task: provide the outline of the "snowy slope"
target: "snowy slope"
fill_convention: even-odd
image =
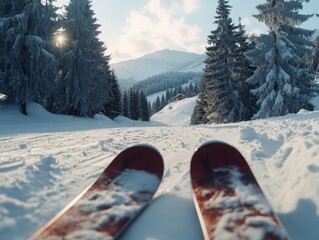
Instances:
[[[115,122],[97,115],[95,119],[86,119],[55,115],[47,113],[38,104],[32,104],[29,109],[30,115],[27,117],[20,115],[16,107],[3,106],[0,111],[0,239],[24,239],[58,212],[97,177],[119,152],[130,146],[141,143],[151,144],[162,153],[165,163],[164,178],[154,201],[128,229],[120,239],[125,240],[140,239],[157,240],[174,240],[178,239],[191,240],[203,239],[192,198],[189,173],[190,159],[195,149],[206,141],[213,140],[225,141],[239,149],[246,158],[263,190],[293,240],[319,240],[319,111],[309,112],[304,111],[283,117],[232,124],[193,126],[164,126],[164,124],[174,125],[179,124],[185,125],[190,117],[182,114],[181,109],[190,109],[195,99],[186,99],[175,104],[170,111],[166,109],[152,118],[165,123],[154,122],[148,123],[134,122],[124,118],[118,118]],[[179,120],[185,117],[185,122]]]
[[[195,106],[196,100],[197,97],[193,97],[191,98],[187,98],[183,100],[179,101],[173,102],[164,107],[161,111],[155,114],[151,117],[151,121],[160,122],[168,125],[175,126],[189,126],[190,124],[191,115]]]
[[[201,72],[204,67],[203,63],[205,56],[199,54],[183,52],[172,50],[165,49],[165,50],[158,51],[141,57],[136,59],[121,62],[110,65],[115,71],[119,80],[121,86],[125,86],[130,85],[130,86],[137,82],[145,79],[148,77],[160,74],[166,72]]]

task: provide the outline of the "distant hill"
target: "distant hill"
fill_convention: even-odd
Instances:
[[[149,77],[163,73],[170,72],[202,72],[204,65],[205,54],[198,54],[178,51],[165,49],[165,50],[158,51],[143,56],[139,58],[121,62],[110,65],[115,71],[119,80],[119,82],[122,88],[126,88],[130,87],[134,84]]]

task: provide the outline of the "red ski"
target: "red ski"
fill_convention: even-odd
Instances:
[[[252,240],[258,239],[269,240],[278,240],[289,239],[288,235],[266,199],[251,170],[246,161],[237,149],[227,144],[220,142],[210,142],[200,147],[194,154],[192,158],[190,171],[192,184],[194,195],[194,201],[203,232],[205,240],[225,240],[229,239]]]
[[[31,239],[115,239],[142,210],[149,204],[161,181],[164,167],[162,158],[158,151],[151,147],[143,145],[139,145],[127,149],[120,153],[111,163],[93,184],[75,199],[63,210],[49,222],[29,238]]]

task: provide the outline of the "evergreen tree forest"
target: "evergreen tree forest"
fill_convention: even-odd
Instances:
[[[136,90],[132,88],[128,89],[130,90],[124,91],[122,99],[122,115],[133,120],[149,121],[150,119],[150,108],[149,103],[143,91]]]
[[[116,73],[110,67],[111,56],[107,54],[107,47],[99,38],[100,30],[92,6],[92,0],[71,0],[65,8],[60,9],[56,7],[56,0],[0,0],[0,97],[5,95],[6,102],[18,105],[22,114],[28,115],[28,103],[37,102],[52,113],[91,117],[98,113],[102,113],[113,119],[120,115],[136,120],[149,121],[150,115],[157,112],[170,102],[183,96],[188,97],[198,93],[198,99],[191,118],[191,124],[223,123],[236,122],[296,113],[302,109],[312,110],[311,98],[319,90],[315,82],[315,71],[319,71],[319,36],[314,42],[310,39],[314,31],[302,28],[299,26],[310,18],[319,16],[301,14],[302,7],[310,0],[266,0],[257,6],[255,18],[268,28],[268,32],[259,36],[248,36],[240,20],[236,24],[230,16],[232,8],[228,0],[219,0],[213,22],[214,28],[208,35],[208,44],[206,51],[205,67],[201,75],[197,73],[164,73],[137,83],[133,88],[121,93]],[[162,92],[154,102],[148,102],[147,97],[157,92]]]
[[[121,95],[115,73],[110,70],[109,64],[110,58],[106,53],[105,44],[99,40],[99,26],[93,12],[90,0],[71,0],[62,13],[58,14],[58,10],[55,6],[55,0],[1,0],[0,7],[0,93],[5,95],[8,102],[17,104],[20,108],[21,113],[27,115],[27,104],[33,101],[39,103],[49,111],[54,113],[93,117],[97,112],[102,112],[112,119],[122,113]]]
[[[191,83],[187,84],[181,85],[172,89],[167,89],[164,94],[160,94],[156,97],[155,101],[151,102],[149,107],[151,115],[152,115],[158,112],[164,108],[164,107],[172,102],[177,101],[182,99],[196,96],[199,92],[199,88],[197,83],[189,82]]]
[[[149,77],[144,80],[138,82],[133,85],[133,88],[137,90],[142,91],[144,92],[146,96],[149,96],[155,93],[165,91],[168,89],[172,89],[177,88],[182,85],[185,84],[189,84],[187,83],[192,82],[197,85],[199,83],[200,79],[200,73],[194,72],[165,72],[167,73],[163,73]]]
[[[152,76],[133,85],[133,89],[138,91],[142,91],[147,97],[153,94],[158,95],[154,101],[149,103],[149,111],[151,115],[152,115],[158,112],[168,104],[173,101],[177,101],[177,98],[190,97],[197,95],[199,91],[198,89],[198,85],[200,81],[200,73],[194,72],[168,72]]]
[[[269,29],[268,33],[253,38],[249,38],[240,22],[236,26],[230,17],[231,7],[228,0],[218,0],[218,4],[214,23],[216,27],[208,36],[208,46],[206,52],[205,68],[202,75],[198,99],[191,118],[191,124],[221,123],[236,122],[254,119],[285,115],[289,113],[296,113],[302,109],[313,110],[310,99],[318,88],[314,82],[314,72],[318,65],[318,45],[309,40],[314,31],[300,28],[300,25],[313,16],[300,14],[305,1],[299,0],[268,0],[256,7],[259,13],[254,16],[258,21],[264,23]]]

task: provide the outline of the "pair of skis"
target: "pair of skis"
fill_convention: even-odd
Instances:
[[[210,142],[200,147],[194,154],[192,158],[190,172],[195,204],[205,240],[248,239],[289,239],[285,231],[262,192],[253,174],[246,161],[238,150],[227,144],[220,142]],[[164,168],[163,160],[158,150],[146,145],[139,145],[127,149],[120,153],[111,163],[92,185],[85,190],[55,217],[29,238],[33,240],[38,239],[116,239],[124,230],[150,203],[162,179]]]

